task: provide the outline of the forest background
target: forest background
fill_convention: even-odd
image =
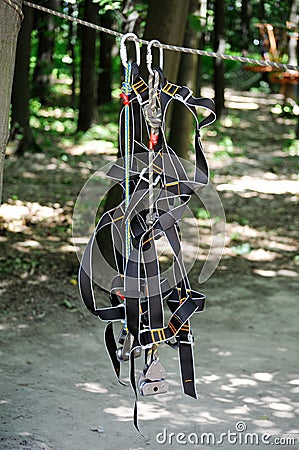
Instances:
[[[98,342],[103,328],[82,305],[77,286],[78,257],[88,239],[88,233],[75,246],[72,237],[73,212],[77,197],[86,181],[101,167],[116,160],[118,151],[118,116],[121,105],[119,96],[123,74],[119,56],[119,39],[33,9],[23,5],[24,18],[18,37],[10,114],[10,137],[5,160],[2,204],[0,209],[1,279],[0,341],[4,392],[1,402],[1,447],[40,449],[45,441],[50,449],[118,448],[114,418],[130,448],[141,448],[137,436],[126,424],[131,421],[130,392],[121,390],[113,381],[107,386],[112,373],[102,344]],[[177,364],[173,356],[165,356],[172,385],[167,400],[154,400],[147,405],[143,419],[150,435],[155,424],[161,432],[161,418],[173,427],[186,418],[186,425],[226,430],[241,418],[258,431],[298,431],[298,349],[298,181],[299,162],[298,84],[271,83],[271,73],[250,71],[237,62],[165,51],[164,72],[170,81],[191,87],[196,95],[215,98],[218,120],[203,132],[204,151],[209,162],[211,179],[224,207],[226,218],[226,235],[222,258],[213,277],[198,287],[198,276],[209,251],[211,228],[209,211],[201,203],[192,210],[197,228],[186,223],[187,235],[182,243],[186,259],[196,260],[190,275],[191,285],[207,294],[207,307],[200,319],[192,322],[202,345],[195,347],[200,389],[200,402],[193,405],[181,398],[176,384]],[[133,32],[147,40],[158,39],[164,43],[262,59],[266,52],[256,24],[268,23],[287,33],[287,40],[277,41],[281,63],[298,64],[298,33],[287,31],[286,21],[298,25],[298,0],[222,0],[74,1],[46,0],[39,4],[122,33]],[[169,140],[179,155],[192,160],[192,124],[188,115],[180,108],[173,110],[168,122]],[[0,30],[11,33],[17,16],[4,0],[0,0]],[[111,433],[89,433],[91,423],[96,429],[100,424]],[[173,394],[180,414],[173,418],[171,407]],[[107,305],[108,294],[99,292],[99,305]],[[0,94],[0,139],[1,132],[4,96]],[[100,195],[107,186],[103,177],[97,186]],[[98,397],[110,406],[99,409]],[[142,66],[143,76],[147,82],[148,72]],[[7,92],[2,78],[0,92]],[[169,265],[172,256],[166,254],[164,259]],[[105,206],[104,199],[99,208],[99,215]],[[135,47],[128,42],[129,53]],[[6,67],[1,58],[1,71]]]

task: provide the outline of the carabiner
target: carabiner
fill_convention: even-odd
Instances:
[[[138,40],[138,37],[133,33],[127,33],[122,36],[120,44],[120,55],[122,63],[124,67],[127,67],[127,51],[125,43],[126,39],[129,37],[133,38],[134,42],[135,42],[136,56],[136,62],[139,67],[140,63],[140,48]]]
[[[159,65],[160,69],[163,69],[163,48],[161,47],[161,43],[157,40],[152,40],[148,43],[147,48],[147,53],[146,58],[147,68],[150,74],[153,75],[154,75],[152,68],[152,59],[153,61],[152,54],[152,50],[151,48],[153,44],[158,44],[159,48]]]

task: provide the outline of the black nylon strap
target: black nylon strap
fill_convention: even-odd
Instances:
[[[112,322],[109,322],[106,327],[105,332],[105,343],[108,354],[111,360],[112,365],[114,369],[115,374],[120,384],[125,385],[120,379],[120,363],[116,355],[117,347],[114,335]]]
[[[140,332],[140,341],[141,345],[145,347],[152,344],[162,342],[166,340],[169,340],[177,335],[181,328],[191,317],[198,309],[198,305],[189,297],[182,303],[181,303],[173,313],[168,323],[167,327],[161,329],[155,330],[145,330]]]
[[[102,216],[84,251],[79,272],[79,285],[82,298],[87,308],[100,319],[108,322],[105,333],[106,347],[117,377],[120,378],[120,363],[116,355],[117,348],[112,321],[125,321],[127,329],[134,339],[130,354],[130,381],[135,396],[134,425],[139,431],[137,407],[137,389],[135,375],[134,350],[141,345],[146,351],[155,344],[176,338],[179,355],[183,390],[187,395],[196,398],[195,377],[193,358],[193,340],[190,328],[190,320],[194,313],[200,312],[204,309],[205,295],[191,289],[184,264],[179,233],[179,224],[192,194],[198,189],[208,184],[209,176],[208,164],[204,155],[200,137],[201,128],[215,121],[215,108],[212,100],[203,98],[195,98],[189,88],[176,85],[167,81],[159,68],[160,82],[159,98],[162,114],[162,123],[159,129],[158,140],[154,148],[153,172],[154,190],[154,219],[150,226],[147,220],[149,193],[149,150],[143,142],[144,131],[149,133],[149,127],[144,117],[144,106],[148,103],[149,93],[146,83],[139,77],[137,64],[133,63],[131,85],[132,91],[128,98],[130,130],[126,130],[123,107],[120,114],[120,134],[119,139],[120,155],[124,154],[125,142],[129,132],[130,158],[130,203],[126,209],[123,199],[119,205]],[[172,101],[180,101],[192,114],[195,120],[195,140],[194,144],[196,161],[193,177],[188,176],[181,161],[167,143],[165,135],[166,114]],[[118,276],[114,278],[109,294],[111,306],[107,308],[97,308],[93,287],[93,280],[100,269],[103,258],[99,251],[97,241],[101,239],[101,232],[107,227],[111,230],[114,254]],[[165,236],[173,253],[173,267],[175,286],[172,290],[166,281],[161,279],[156,242],[161,236]],[[108,177],[123,186],[125,170],[123,164],[117,163],[109,170]],[[130,223],[131,248],[128,262],[125,257],[125,243],[124,226],[129,219]],[[163,304],[165,299],[171,314],[169,322],[165,326]],[[199,121],[196,108],[207,110],[210,114]]]
[[[197,398],[197,395],[195,387],[195,376],[193,359],[193,347],[191,343],[180,342],[178,347],[179,351],[179,356],[181,372],[181,376],[183,388],[184,393],[194,398]]]
[[[147,284],[148,288],[147,294],[149,299],[149,324],[150,328],[159,328],[163,327],[163,303],[162,294],[160,286],[160,274],[158,261],[158,257],[154,240],[153,235],[148,238],[148,242],[145,244],[146,241],[143,241],[143,257],[144,261],[145,271],[146,278],[151,281]]]

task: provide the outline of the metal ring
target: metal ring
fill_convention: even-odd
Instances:
[[[122,36],[120,44],[120,55],[122,63],[124,67],[127,67],[127,51],[125,43],[126,39],[130,37],[134,39],[131,39],[135,42],[136,58],[136,62],[139,67],[140,63],[140,48],[138,40],[138,37],[133,33],[127,33]]]
[[[159,50],[159,66],[162,70],[163,68],[163,48],[161,47],[161,43],[157,40],[152,40],[148,43],[147,48],[147,53],[146,58],[147,68],[150,74],[153,75],[154,75],[154,73],[152,69],[152,48],[151,48],[153,44],[158,44]]]

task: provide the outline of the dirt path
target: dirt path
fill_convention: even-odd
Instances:
[[[238,278],[237,286],[233,275],[214,276],[207,290],[210,299],[205,313],[197,320],[193,320],[195,336],[199,336],[195,349],[197,368],[199,401],[189,400],[181,394],[177,371],[178,363],[176,350],[165,349],[161,356],[169,374],[170,384],[169,394],[140,402],[140,415],[142,431],[149,437],[150,448],[181,448],[181,444],[161,445],[156,442],[156,435],[167,429],[167,442],[171,438],[169,433],[184,433],[188,436],[195,433],[200,437],[203,432],[215,433],[215,439],[220,440],[220,433],[235,432],[238,421],[246,423],[248,433],[269,434],[271,443],[277,437],[298,437],[299,388],[298,369],[298,329],[297,304],[298,282],[282,277],[272,278],[270,284],[259,278],[245,275]],[[2,426],[1,449],[30,449],[85,450],[126,448],[134,450],[146,448],[146,444],[134,430],[131,422],[133,397],[129,387],[123,388],[113,380],[111,368],[104,348],[102,336],[103,325],[92,319],[77,319],[76,315],[66,311],[59,316],[53,315],[29,326],[20,322],[1,330],[2,385],[1,418]],[[102,434],[90,429],[103,427]],[[225,438],[223,448],[231,448]],[[297,448],[294,446],[281,446],[281,448]]]
[[[281,149],[290,132],[287,119],[273,118],[270,112],[272,98],[249,98],[245,101],[257,104],[257,110],[241,110],[239,94],[230,92],[231,111],[242,120],[237,123],[228,115],[214,135],[212,129],[206,137],[206,149],[227,217],[227,238],[224,254],[216,273],[202,288],[208,298],[205,312],[193,319],[199,400],[194,402],[181,394],[176,350],[161,349],[161,357],[169,375],[170,387],[168,394],[142,400],[139,405],[141,429],[149,439],[142,439],[132,426],[133,396],[130,387],[122,387],[114,379],[103,341],[104,325],[92,317],[82,306],[76,284],[77,260],[70,244],[70,227],[73,202],[84,180],[92,171],[92,165],[99,156],[91,154],[88,159],[73,157],[70,147],[63,150],[69,157],[68,163],[54,155],[49,163],[41,155],[28,155],[21,165],[12,158],[7,162],[4,225],[1,240],[1,264],[3,268],[1,282],[2,311],[0,317],[1,381],[0,414],[1,419],[0,448],[19,450],[77,450],[160,449],[199,448],[194,443],[205,443],[200,448],[243,448],[245,435],[254,442],[246,448],[299,448],[298,297],[299,288],[297,227],[298,222],[295,181],[296,159]],[[191,278],[196,286],[200,265],[198,261],[193,268]],[[229,136],[239,156],[231,158],[229,142],[222,139]],[[16,217],[8,206],[28,208]],[[59,198],[64,185],[64,196]]]

